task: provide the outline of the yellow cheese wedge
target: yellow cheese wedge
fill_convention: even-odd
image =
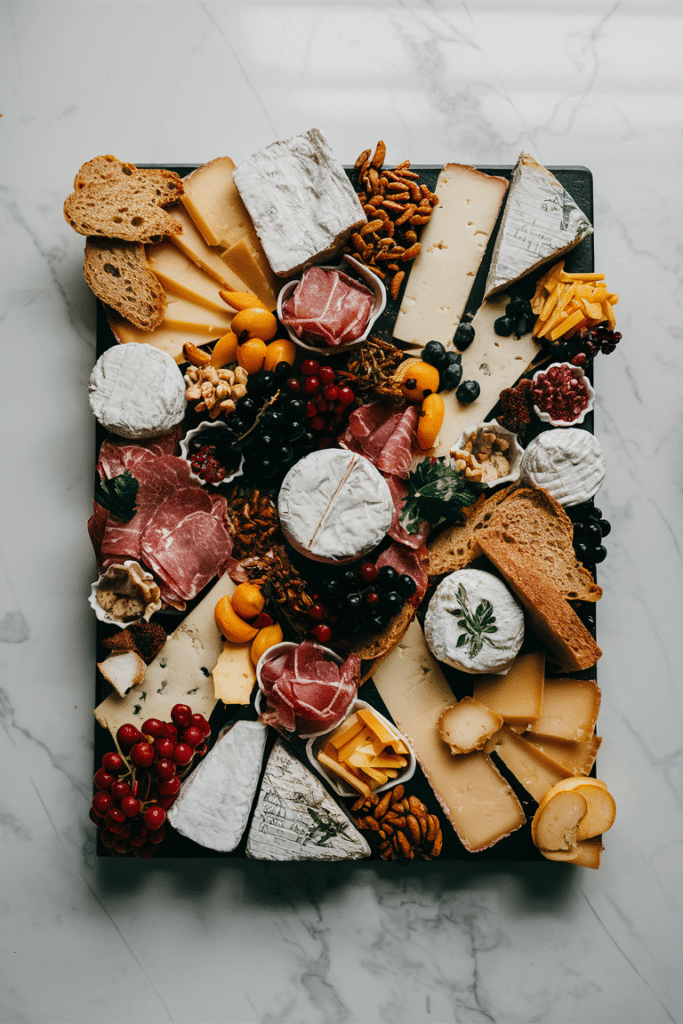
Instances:
[[[150,344],[169,354],[179,364],[186,361],[183,352],[183,347],[187,342],[200,346],[206,344],[209,339],[203,331],[174,329],[164,325],[152,331],[143,331],[136,328],[117,314],[109,311],[107,318],[109,325],[118,342],[122,344],[133,342]]]
[[[212,310],[180,297],[168,294],[162,327],[185,331],[190,330],[204,334],[206,339],[220,337],[229,332],[234,314],[225,306],[225,313]]]
[[[534,747],[559,768],[564,769],[572,775],[589,775],[591,771],[602,740],[594,734],[588,741],[571,741],[558,739],[537,737],[532,732],[528,732],[523,735],[526,742]]]
[[[257,236],[246,208],[233,181],[234,164],[230,157],[224,156],[215,159],[193,171],[183,179],[184,191],[182,202],[208,245],[226,248],[246,235]]]
[[[229,705],[234,704],[245,705],[249,704],[256,678],[255,668],[250,653],[251,643],[235,644],[225,641],[222,651],[212,671],[215,698]]]
[[[419,623],[415,619],[394,651],[378,667],[373,676],[374,683],[396,725],[410,741],[418,761],[439,802],[465,848],[472,852],[491,846],[523,825],[525,816],[520,803],[487,754],[481,751],[454,757],[438,735],[437,726],[442,712],[455,703],[455,696],[427,646]]]
[[[187,210],[181,206],[174,210],[174,217],[180,221],[183,227],[183,234],[171,236],[170,241],[193,262],[217,281],[226,289],[238,291],[248,291],[246,285],[227,265],[221,258],[223,249],[219,247],[212,247],[207,245]]]
[[[566,678],[546,678],[544,686],[544,694],[542,711],[532,730],[535,736],[576,741],[589,741],[593,733],[600,706],[600,690],[595,681]]]
[[[247,289],[257,296],[268,310],[273,311],[277,304],[277,296],[281,283],[272,272],[263,254],[255,250],[249,243],[248,239],[243,238],[238,240],[223,252],[222,258],[227,267],[244,281]]]
[[[483,674],[474,678],[473,691],[474,698],[484,704],[492,711],[500,715],[508,726],[528,728],[536,722],[541,712],[545,673],[545,655],[541,653],[533,653],[518,656],[509,672],[504,676]]]
[[[176,246],[167,239],[146,248],[147,257],[152,270],[166,291],[218,313],[223,314],[232,312],[219,293],[223,286],[198,266]]]
[[[364,725],[355,712],[331,733],[327,741],[326,745],[331,745],[334,750],[338,750],[358,734],[362,732]]]
[[[563,779],[569,777],[570,772],[557,766],[523,738],[507,727],[504,727],[489,740],[484,749],[488,754],[495,752],[524,788],[536,801],[540,801],[551,788]]]

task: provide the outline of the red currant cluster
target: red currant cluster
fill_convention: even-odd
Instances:
[[[575,420],[586,407],[589,399],[588,391],[582,378],[567,363],[550,367],[547,372],[538,374],[530,390],[531,399],[540,410],[549,414],[553,419],[568,422]]]
[[[329,435],[328,442],[321,436],[320,441],[321,448],[332,442],[332,437],[339,428],[350,407],[355,402],[355,394],[350,386],[338,383],[335,370],[329,365],[320,365],[316,360],[308,359],[301,362],[301,376],[287,379],[286,388],[297,396],[301,396],[305,404],[305,416],[308,420],[310,429],[316,433]]]
[[[204,445],[191,456],[190,463],[193,472],[207,483],[218,483],[224,479],[226,475],[226,469],[220,462],[216,456],[217,451],[215,446],[211,445]]]
[[[210,726],[202,714],[193,714],[189,706],[177,703],[171,711],[171,723],[152,718],[143,723],[141,731],[131,724],[123,724],[116,733],[117,752],[111,751],[103,755],[102,766],[94,775],[96,789],[89,817],[100,829],[99,838],[114,856],[123,856],[131,851],[142,860],[151,858],[165,837],[166,810],[173,804],[181,788],[181,779],[190,769],[195,758],[205,756]]]

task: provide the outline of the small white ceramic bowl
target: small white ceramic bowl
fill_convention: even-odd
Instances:
[[[586,406],[577,417],[571,420],[557,420],[552,418],[550,414],[539,409],[537,405],[533,405],[534,411],[540,420],[555,427],[567,427],[576,426],[582,423],[589,412],[594,409],[595,392],[582,367],[560,362],[551,364],[544,368],[539,369],[532,378],[532,383],[536,382],[539,377],[548,373],[553,367],[568,366],[577,378],[582,379],[588,394],[588,400]]]
[[[517,435],[494,421],[479,424],[463,431],[455,444],[450,450],[450,457],[454,462],[456,458],[455,451],[462,451],[467,440],[474,434],[478,434],[485,429],[508,441],[510,446],[505,456],[510,463],[510,470],[509,474],[491,481],[481,481],[489,488],[514,482],[520,478],[522,458],[524,454],[524,450],[519,443]]]
[[[89,603],[95,613],[98,620],[122,629],[141,621],[150,619],[153,614],[161,608],[160,589],[153,576],[139,565],[136,561],[129,560],[122,563],[109,566],[90,587]],[[136,597],[145,602],[144,613],[135,619],[124,620],[114,617],[100,605],[97,599],[97,591],[110,589],[124,597]],[[108,580],[112,582],[113,586],[107,587]],[[129,582],[124,582],[127,575]]]
[[[187,433],[180,443],[180,450],[181,456],[190,466],[190,478],[203,486],[210,486],[217,487],[230,482],[243,474],[244,456],[241,457],[238,467],[233,473],[225,476],[220,482],[207,482],[192,471],[190,461],[190,442],[196,435],[211,431],[226,432],[227,424],[223,421],[205,421]]]
[[[259,688],[255,698],[255,709],[260,717],[266,698],[261,685],[261,671],[264,664],[296,648],[299,644],[285,641],[266,650],[257,663],[256,670],[257,683]],[[343,719],[316,733],[298,734],[301,739],[308,739],[322,736],[336,728]],[[334,651],[321,645],[318,645],[330,659],[338,665],[342,664],[343,659]]]
[[[372,791],[378,793],[391,788],[412,778],[416,769],[416,758],[409,742],[392,723],[366,702],[358,698],[353,703],[340,725],[351,715],[360,708],[368,708],[390,732],[404,743],[408,750],[406,757],[408,765],[395,777]],[[309,739],[306,748],[308,758],[313,767],[323,775],[333,790],[339,795],[343,797],[359,796],[359,792],[348,785],[338,776],[328,770],[318,760],[316,754],[325,741],[325,737],[331,730],[327,730],[326,734]]]
[[[348,255],[344,255],[344,259],[357,273],[374,293],[375,301],[373,311],[362,335],[350,342],[340,345],[315,346],[308,343],[290,328],[284,325],[291,340],[298,346],[308,352],[325,356],[329,356],[349,351],[360,346],[368,337],[372,328],[386,306],[386,290],[380,278],[359,261]],[[281,320],[283,303],[289,298],[302,279],[298,278],[285,284],[278,295],[277,306],[277,315]],[[342,270],[339,266],[326,266],[318,268],[324,270]]]

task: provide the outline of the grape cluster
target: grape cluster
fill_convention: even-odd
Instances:
[[[367,561],[355,567],[349,567],[331,570],[326,566],[326,573],[316,580],[312,576],[310,582],[314,592],[314,603],[306,613],[316,624],[311,630],[314,637],[321,643],[328,643],[334,635],[351,636],[361,632],[380,633],[403,607],[405,601],[413,596],[417,588],[415,580],[410,575],[399,573],[393,566],[385,565],[378,568],[374,563]]]
[[[181,788],[181,777],[189,771],[195,759],[205,755],[210,727],[203,715],[193,713],[189,706],[176,703],[171,712],[171,723],[152,718],[143,723],[141,731],[131,724],[123,724],[116,733],[117,750],[104,753],[101,765],[94,777],[96,788],[89,817],[98,827],[100,840],[113,856],[122,856],[132,852],[141,859],[151,858],[165,837],[166,810],[173,804]]]
[[[507,337],[514,335],[518,339],[532,330],[535,319],[529,300],[525,299],[520,296],[513,296],[506,305],[504,315],[494,320],[494,332],[500,336]]]
[[[584,564],[593,565],[599,564],[606,558],[607,552],[601,541],[611,532],[611,524],[603,518],[601,510],[590,503],[584,503],[566,508],[574,527],[574,547],[577,558]]]
[[[554,361],[570,362],[581,367],[600,353],[607,355],[614,351],[622,337],[620,332],[612,330],[606,325],[601,324],[590,329],[585,328],[572,337],[555,342],[545,339],[540,339],[544,347],[551,355]]]
[[[231,433],[227,436],[245,456],[244,474],[248,478],[271,481],[283,476],[295,461],[314,449],[331,446],[343,426],[343,422],[355,400],[355,395],[351,387],[338,381],[336,371],[329,365],[321,365],[315,360],[305,360],[298,375],[292,375],[292,368],[286,363],[279,363],[274,372],[260,371],[249,376],[246,395],[237,402],[235,411],[227,422]]]

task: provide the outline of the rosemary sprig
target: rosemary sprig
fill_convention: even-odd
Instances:
[[[461,647],[468,646],[469,657],[473,659],[479,654],[485,643],[496,649],[503,649],[505,645],[495,641],[488,634],[496,633],[498,629],[491,602],[486,599],[481,601],[474,612],[472,612],[467,593],[463,584],[459,584],[457,591],[457,601],[455,609],[448,609],[449,613],[459,618],[457,624],[464,631],[458,638],[456,646]]]

